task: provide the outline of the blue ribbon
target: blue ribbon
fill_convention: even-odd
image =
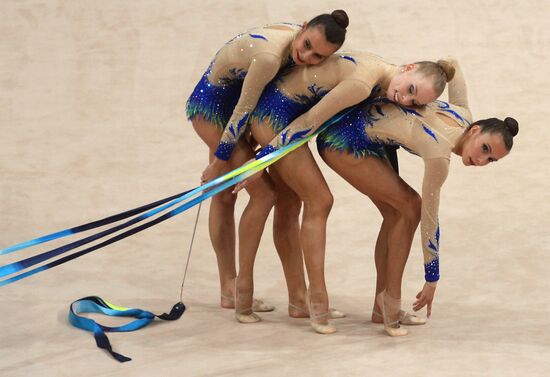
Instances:
[[[98,347],[104,349],[120,362],[130,361],[130,358],[113,351],[112,347],[105,332],[125,332],[134,331],[146,326],[153,321],[155,317],[165,320],[177,320],[182,316],[186,308],[182,302],[176,303],[169,314],[165,313],[158,315],[139,309],[123,308],[112,305],[97,296],[89,296],[75,301],[70,305],[69,314],[69,321],[74,326],[94,333],[95,340]],[[133,317],[137,319],[122,326],[114,327],[103,326],[92,319],[80,316],[79,313],[102,313],[109,316],[126,317]]]
[[[175,199],[189,192],[190,191],[186,191],[136,208],[92,222],[43,236],[8,247],[0,250],[0,255],[2,255],[27,248],[40,244],[82,232],[99,227],[116,222],[140,213]]]
[[[130,236],[168,219],[215,195],[238,182],[240,177],[236,177],[192,200],[157,218],[134,228],[128,230],[114,237],[108,239],[98,244],[64,257],[49,263],[4,280],[0,280],[0,287],[4,286],[67,262]],[[0,277],[20,271],[43,261],[50,259],[67,252],[81,245],[85,239],[46,252],[23,260],[6,265],[1,268]],[[112,233],[123,228],[123,224],[115,230],[110,229],[100,233]],[[96,239],[98,235],[93,235],[86,238],[94,238],[84,243],[91,242]],[[141,218],[151,217],[145,215],[138,216]]]
[[[9,247],[0,251],[0,254],[4,254],[63,237],[108,223],[107,221],[113,222],[147,210],[148,211],[124,223],[85,238],[28,258],[0,267],[0,277],[4,277],[58,256],[74,249],[145,220],[189,198],[189,201],[157,218],[120,234],[96,245],[15,276],[0,281],[0,286],[6,285],[59,265],[132,235],[170,218],[186,210],[250,176],[272,164],[328,127],[342,119],[351,110],[346,110],[331,118],[310,135],[287,145],[259,159],[215,179],[206,184],[180,194],[100,220],[38,238]],[[194,196],[201,193],[198,197],[190,199]],[[159,207],[148,210],[155,206]]]
[[[351,110],[346,110],[327,121],[314,133],[272,152],[245,166],[236,169],[201,186],[188,191],[99,220],[37,238],[0,250],[0,255],[9,253],[116,222],[141,213],[141,215],[114,227],[32,257],[0,267],[0,277],[4,277],[58,256],[79,247],[141,222],[187,199],[190,200],[157,218],[125,231],[98,244],[12,277],[0,281],[0,286],[6,285],[62,264],[139,232],[168,219],[184,211],[258,172],[275,162],[345,116]],[[169,314],[156,315],[150,312],[139,309],[120,308],[110,304],[95,295],[74,301],[71,305],[69,312],[69,322],[76,327],[93,332],[98,347],[104,349],[120,362],[128,362],[130,358],[114,351],[105,332],[121,332],[134,331],[148,325],[157,317],[164,320],[178,320],[185,311],[185,305],[181,302],[176,303]],[[89,318],[79,316],[84,312],[94,312],[114,316],[135,317],[135,320],[122,326],[110,327],[102,325]]]

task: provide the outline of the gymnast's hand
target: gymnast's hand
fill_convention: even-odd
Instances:
[[[435,283],[426,282],[422,290],[416,296],[417,300],[413,303],[413,311],[417,311],[421,309],[427,305],[427,317],[429,318],[431,314],[432,304],[434,297],[437,284]]]
[[[214,159],[205,169],[202,173],[201,178],[201,184],[204,184],[214,179],[227,172],[229,166],[228,162],[221,160],[214,156]]]

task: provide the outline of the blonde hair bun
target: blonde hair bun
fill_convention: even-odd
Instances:
[[[455,68],[449,61],[441,59],[437,61],[437,63],[443,71],[445,73],[447,80],[446,79],[447,82],[451,81],[454,77],[455,73]]]

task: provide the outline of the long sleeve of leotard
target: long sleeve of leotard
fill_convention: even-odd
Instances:
[[[449,103],[458,106],[465,108],[469,111],[467,92],[466,82],[461,68],[458,62],[453,59],[452,63],[455,69],[455,74],[453,78],[448,85],[448,91]]]
[[[314,133],[323,123],[342,110],[360,102],[368,97],[374,85],[370,86],[362,81],[354,79],[346,79],[339,83],[331,90],[315,105],[308,111],[297,118],[292,122],[271,141],[256,157],[257,159],[280,148],[285,145]]]
[[[439,266],[440,230],[438,217],[440,194],[441,188],[448,174],[449,166],[449,160],[446,158],[429,158],[424,160],[425,164],[425,170],[422,191],[421,236],[422,245],[424,257],[425,280],[429,282],[436,282],[440,279]],[[471,118],[470,110],[468,105],[467,88],[463,73],[458,61],[453,59],[452,63],[455,68],[455,74],[453,78],[449,83],[448,90],[449,102],[453,105],[461,107],[466,110],[466,117]]]
[[[449,158],[435,158],[425,157],[432,155],[437,149],[437,145],[444,140],[438,140],[437,136],[432,131],[428,132],[431,125],[427,124],[421,126],[432,138],[428,138],[420,132],[415,136],[421,146],[422,154],[425,158],[425,170],[422,188],[421,238],[422,246],[424,257],[425,280],[429,282],[436,282],[440,279],[439,266],[440,230],[438,218],[440,194],[441,188],[448,174],[449,166]],[[452,60],[455,71],[454,79],[449,82],[448,92],[449,101],[452,105],[461,107],[465,110],[467,114],[461,113],[469,119],[471,118],[469,111],[466,84],[463,73],[457,61]],[[420,142],[420,140],[429,140],[429,142]]]
[[[279,56],[268,52],[264,52],[255,56],[252,60],[244,80],[241,94],[230,119],[227,124],[222,135],[221,140],[215,153],[216,158],[227,161],[231,156],[233,150],[240,137],[245,131],[249,115],[254,110],[264,88],[274,77],[280,68],[281,64],[281,60]]]
[[[424,160],[425,168],[422,189],[421,229],[421,239],[424,258],[425,276],[425,280],[429,282],[435,282],[439,280],[439,253],[440,231],[438,216],[439,208],[440,194],[441,188],[448,174],[449,166],[449,160],[445,158],[433,158]]]

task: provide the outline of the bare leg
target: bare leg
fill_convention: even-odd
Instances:
[[[251,308],[252,304],[253,283],[252,278],[254,261],[266,220],[275,200],[272,184],[267,173],[248,188],[250,199],[241,217],[239,229],[240,241],[239,247],[241,260],[240,264],[242,279],[238,279],[244,292],[239,296],[245,300],[240,307]],[[212,244],[216,254],[220,278],[221,296],[221,306],[225,308],[235,308],[234,298],[236,273],[235,260],[235,228],[234,209],[237,196],[231,193],[230,188],[212,197],[209,216],[209,231]],[[209,160],[211,160],[220,140],[222,132],[219,128],[200,117],[196,117],[193,121],[193,127],[201,138],[209,146]],[[254,155],[251,148],[244,140],[237,145],[229,162],[229,168],[235,168],[242,165]]]
[[[221,306],[225,308],[234,308],[234,281],[236,276],[235,257],[235,228],[234,209],[236,198],[228,189],[211,198],[209,217],[209,233],[212,245],[216,255],[219,274],[221,293]],[[223,132],[215,125],[207,121],[202,116],[198,116],[193,119],[192,123],[194,128],[197,133],[209,148],[209,162],[211,162],[216,149]]]
[[[300,230],[299,217],[302,205],[302,201],[298,196],[281,178],[275,169],[271,169],[270,175],[275,185],[276,199],[274,216],[273,231],[274,243],[281,261],[286,280],[289,298],[289,316],[296,318],[304,318],[309,316],[306,307],[306,287],[302,253],[300,242]]]
[[[384,218],[377,242],[375,254],[375,261],[377,269],[377,294],[385,290],[388,295],[396,299],[401,299],[401,287],[403,271],[408,257],[414,234],[419,222],[421,201],[419,195],[396,174],[387,163],[377,158],[371,157],[358,159],[349,154],[325,150],[321,155],[328,165],[359,191],[370,197],[377,206]],[[381,313],[380,309],[375,302],[374,311]]]
[[[264,173],[262,177],[247,187],[247,191],[250,197],[249,201],[241,217],[239,225],[239,271],[236,286],[236,299],[235,306],[237,319],[241,322],[257,322],[260,318],[252,313],[253,297],[254,288],[253,281],[253,269],[256,255],[267,218],[275,202],[275,194],[271,180],[268,174]],[[250,146],[247,145],[235,151],[231,160],[232,168],[239,167],[252,158],[254,154]]]
[[[375,297],[387,288],[387,278],[386,273],[387,269],[388,247],[388,227],[390,227],[394,224],[389,224],[388,220],[384,218],[379,232],[376,244],[374,257],[377,274],[376,279]],[[373,308],[373,313],[372,318],[373,322],[383,322],[381,316],[381,309],[375,305]],[[380,316],[376,316],[375,313],[380,314]]]
[[[389,236],[395,227],[399,227],[398,222],[401,214],[390,206],[373,200],[383,217],[383,221],[380,229],[375,248],[375,263],[377,272],[376,283],[375,297],[388,288],[388,282],[389,244]],[[382,312],[375,300],[373,307],[372,321],[378,323],[383,323]],[[400,290],[400,283],[399,285],[399,292]],[[408,252],[406,254],[408,257]]]
[[[274,168],[282,179],[300,198],[304,204],[304,209],[300,237],[309,281],[310,313],[313,327],[317,324],[328,325],[328,297],[324,275],[325,246],[326,242],[326,222],[333,202],[333,198],[328,186],[307,145],[304,145],[274,164]],[[251,128],[255,139],[264,147],[274,136],[273,132],[268,126],[253,124]],[[334,332],[334,329],[327,329],[327,331]]]

